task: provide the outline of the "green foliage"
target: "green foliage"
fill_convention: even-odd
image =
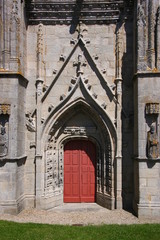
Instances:
[[[112,225],[90,226],[73,226],[51,225],[44,224],[22,223],[16,223],[4,221],[0,221],[0,240],[22,240],[20,239],[27,240],[152,240],[150,239],[159,240],[160,238],[160,224],[154,224],[132,225]]]

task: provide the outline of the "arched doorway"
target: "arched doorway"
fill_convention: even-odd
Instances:
[[[96,176],[95,178],[96,170],[95,172],[96,160],[96,147],[91,141],[85,140],[73,140],[66,143],[64,149],[64,202],[95,202],[95,191],[96,193],[95,186],[96,186],[95,182]]]

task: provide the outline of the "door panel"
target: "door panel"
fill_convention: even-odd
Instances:
[[[75,140],[76,141],[71,141],[66,144],[64,150],[64,202],[94,202],[95,200],[95,168],[96,154],[95,147],[93,143],[89,141]]]

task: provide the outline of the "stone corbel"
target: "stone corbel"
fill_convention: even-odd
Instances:
[[[35,132],[36,131],[35,120],[31,115],[31,113],[27,113],[26,116],[26,124],[28,131],[33,132]]]

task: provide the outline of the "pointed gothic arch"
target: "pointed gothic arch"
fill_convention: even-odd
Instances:
[[[115,205],[115,197],[114,180],[115,176],[114,169],[114,163],[116,151],[116,132],[113,125],[111,128],[111,122],[109,118],[103,114],[101,108],[98,115],[97,112],[92,106],[80,98],[73,102],[72,102],[58,113],[54,114],[48,122],[43,131],[42,137],[43,141],[44,149],[43,157],[44,171],[44,179],[43,183],[44,189],[43,194],[46,198],[50,197],[53,198],[53,202],[56,201],[58,195],[62,203],[63,201],[63,189],[64,167],[64,146],[67,141],[79,139],[79,140],[83,140],[87,139],[95,144],[97,153],[96,158],[96,202],[110,209],[113,209]]]

